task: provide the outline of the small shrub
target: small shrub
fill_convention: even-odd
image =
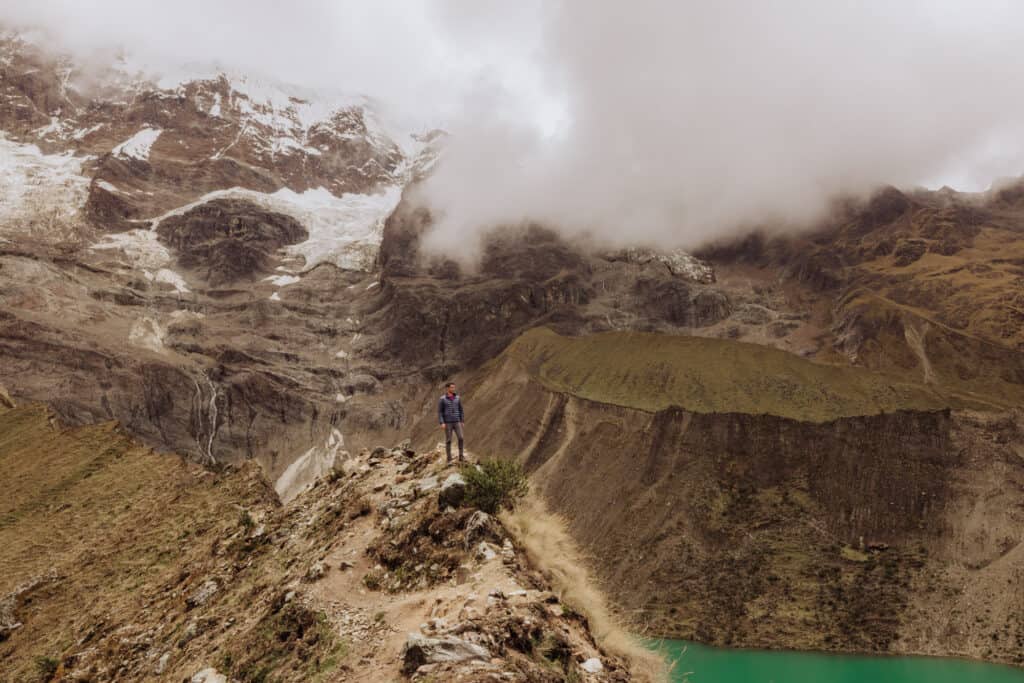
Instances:
[[[470,506],[475,507],[489,514],[495,514],[502,508],[512,510],[515,506],[516,502],[527,494],[529,489],[528,479],[521,465],[511,460],[490,459],[482,462],[477,466],[464,466],[461,472],[467,483],[465,503]]]
[[[56,674],[59,667],[59,663],[57,659],[51,657],[41,656],[35,657],[35,667],[40,680],[45,681],[50,681]]]
[[[239,523],[244,529],[246,533],[252,532],[250,531],[255,527],[255,522],[248,510],[245,510],[240,514]]]
[[[375,591],[380,590],[385,573],[378,569],[374,569],[365,574],[362,580],[363,584],[369,589]]]

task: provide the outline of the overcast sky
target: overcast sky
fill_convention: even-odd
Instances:
[[[495,1],[183,0],[0,0],[0,18],[45,26],[65,45],[81,51],[118,44],[157,63],[217,62],[309,86],[340,88],[379,97],[408,122],[434,122],[452,132],[450,151],[422,197],[442,217],[434,241],[445,246],[482,227],[533,220],[617,242],[642,240],[691,247],[715,236],[754,225],[802,224],[815,219],[830,198],[840,193],[865,194],[884,182],[904,187],[949,183],[963,190],[985,189],[995,177],[1021,174],[1024,145],[1024,89],[1020,85],[1024,48],[1024,2],[762,0],[681,2],[583,0],[499,2]]]

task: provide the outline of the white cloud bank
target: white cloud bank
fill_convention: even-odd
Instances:
[[[326,0],[197,2],[35,0],[0,9],[2,20],[45,25],[65,44],[84,51],[117,43],[170,64],[218,60],[229,67],[253,69],[306,86],[339,88],[379,97],[408,121],[432,121],[452,132],[449,149],[420,197],[440,217],[431,242],[449,248],[467,245],[466,236],[496,225],[536,220],[573,234],[587,233],[612,242],[648,241],[685,248],[748,225],[810,222],[836,194],[864,193],[883,183],[907,186],[951,180],[961,189],[982,189],[997,176],[1021,174],[1024,151],[1024,92],[1017,84],[1024,43],[1024,5],[994,0],[832,3],[804,0],[693,2],[566,0],[559,2],[338,2]]]

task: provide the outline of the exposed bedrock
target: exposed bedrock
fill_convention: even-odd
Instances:
[[[164,219],[156,229],[160,239],[178,252],[179,263],[184,267],[204,271],[206,279],[213,285],[223,284],[244,278],[252,278],[269,270],[271,254],[280,247],[300,242],[308,237],[308,231],[291,216],[269,211],[245,200],[215,199],[181,214]]]

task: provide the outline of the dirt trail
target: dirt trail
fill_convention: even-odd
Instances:
[[[343,543],[326,556],[326,565],[334,567],[351,564],[348,569],[331,573],[316,585],[312,593],[314,599],[327,605],[330,613],[343,619],[369,621],[386,626],[358,652],[348,680],[370,682],[402,679],[402,653],[409,633],[417,632],[432,619],[440,618],[452,623],[465,616],[467,608],[486,600],[489,592],[499,591],[508,596],[524,589],[498,557],[474,565],[466,583],[458,583],[454,580],[439,586],[393,594],[368,589],[362,578],[379,566],[366,552],[379,535],[375,518],[367,516],[357,520],[343,538]],[[362,483],[369,494],[364,498],[376,510],[389,499],[389,486],[402,479],[395,461],[386,461],[371,470]],[[457,470],[437,465],[424,474],[428,477],[443,477]],[[477,458],[469,453],[470,461]]]
[[[659,680],[659,665],[644,662],[645,675],[634,675],[632,657],[657,659],[645,652],[607,651],[592,637],[583,602],[563,606],[538,554],[523,551],[519,539],[494,517],[469,509],[439,508],[438,494],[458,468],[445,465],[442,445],[428,453],[402,458],[401,449],[365,451],[344,465],[357,489],[358,506],[373,513],[357,515],[329,545],[321,561],[328,570],[310,587],[307,598],[333,622],[349,626],[350,647],[342,680],[371,682],[406,680],[468,681],[487,680],[559,681],[568,677],[581,681]],[[411,668],[406,652],[410,638],[453,639],[485,647],[491,657],[476,661],[438,661]],[[292,507],[322,497],[321,485],[293,500]],[[605,632],[610,628],[606,615],[598,621]]]

